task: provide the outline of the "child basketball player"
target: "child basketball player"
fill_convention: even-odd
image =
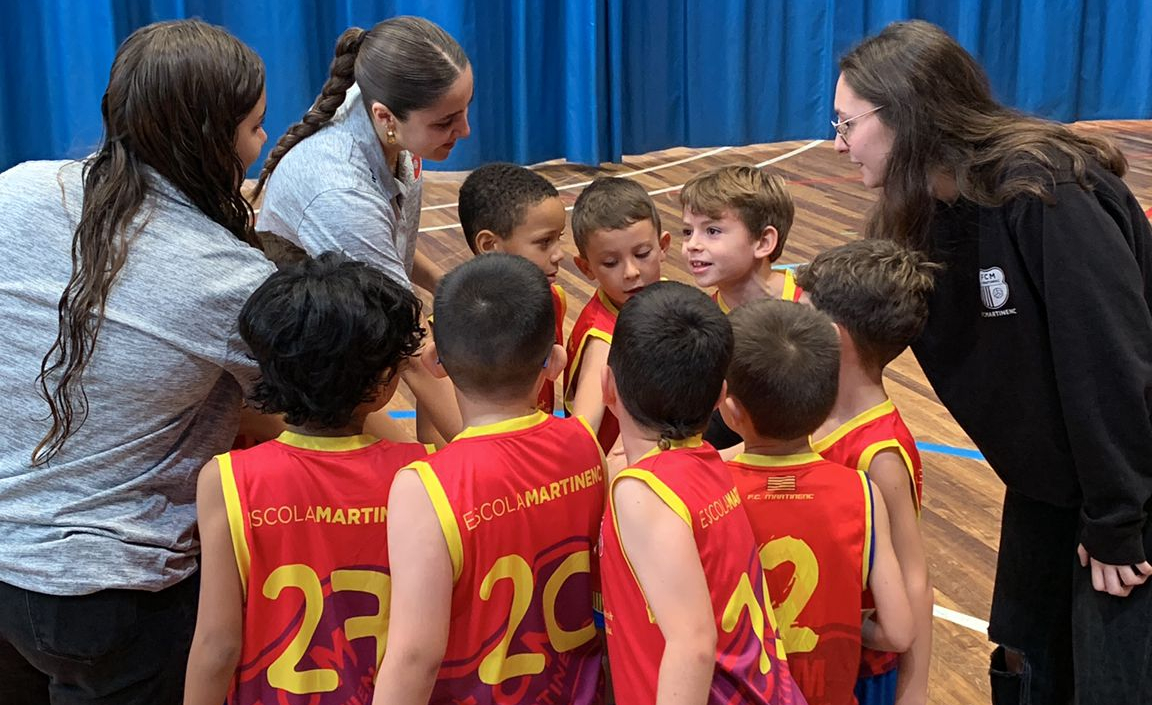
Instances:
[[[481,166],[469,174],[461,187],[458,199],[458,214],[465,239],[473,255],[501,252],[522,256],[540,268],[549,279],[556,322],[556,343],[564,346],[563,329],[567,303],[565,292],[556,281],[564,254],[561,242],[566,222],[565,208],[555,187],[544,178],[532,170],[511,163],[492,163]],[[549,380],[542,386],[537,407],[551,414],[555,409],[555,384]]]
[[[862,704],[926,701],[931,640],[933,596],[919,523],[922,494],[922,468],[915,441],[883,387],[883,369],[917,337],[925,324],[935,267],[922,255],[885,240],[861,240],[823,252],[798,274],[798,280],[818,309],[829,315],[842,332],[839,395],[830,415],[813,436],[813,448],[827,459],[865,472],[878,487],[888,508],[893,543],[915,617],[916,635],[911,647],[903,655],[865,649],[857,695]]]
[[[767,297],[792,301],[801,301],[802,293],[790,269],[775,269],[771,266],[782,254],[794,217],[794,204],[783,178],[777,174],[749,165],[731,165],[710,169],[690,179],[680,192],[683,222],[682,253],[698,286],[703,288],[716,287],[713,298],[725,313],[747,302]],[[725,425],[723,418],[715,412],[703,437],[717,449],[726,449],[741,443],[741,438]]]
[[[498,253],[472,259],[446,275],[437,289],[433,352],[438,360],[435,373],[451,378],[467,428],[442,450],[400,471],[392,488],[389,518],[392,592],[389,638],[373,702],[377,705],[444,703],[600,703],[602,648],[593,623],[591,557],[603,509],[603,458],[592,432],[581,418],[560,419],[535,407],[540,386],[564,369],[564,350],[554,343],[555,321],[549,284],[539,268],[522,258]]]
[[[603,523],[601,573],[610,664],[617,703],[632,705],[659,703],[801,703],[805,702],[791,676],[776,630],[755,539],[729,472],[715,450],[699,437],[722,393],[724,373],[732,351],[732,329],[723,314],[702,292],[679,283],[660,281],[634,297],[620,313],[603,386],[606,403],[619,420],[628,467],[610,479],[609,508]]]
[[[745,439],[745,451],[728,463],[758,543],[790,669],[810,705],[855,705],[854,691],[860,664],[862,591],[869,587],[875,599],[874,618],[863,623],[865,644],[894,651],[905,651],[913,637],[913,620],[900,568],[892,547],[887,511],[881,494],[862,472],[822,459],[810,447],[809,436],[828,415],[836,401],[840,342],[831,320],[811,307],[767,298],[745,305],[730,314],[736,344],[727,376],[728,396],[720,407],[728,424]]]
[[[332,252],[290,267],[273,274],[250,298],[240,313],[240,333],[260,366],[261,375],[252,403],[263,412],[283,413],[289,428],[274,441],[218,456],[203,469],[198,481],[197,504],[202,550],[200,609],[186,679],[185,704],[196,705],[252,705],[308,696],[315,702],[367,703],[387,632],[389,572],[385,525],[389,486],[398,468],[427,454],[422,444],[395,444],[361,434],[366,415],[384,406],[396,390],[398,365],[418,351],[423,333],[419,325],[420,301],[382,272]]]
[[[661,265],[670,242],[670,235],[661,229],[660,217],[651,198],[640,184],[630,178],[598,178],[582,192],[575,204],[572,218],[573,234],[578,253],[575,262],[585,277],[598,283],[598,288],[580,314],[569,337],[567,347],[568,365],[565,371],[565,405],[570,413],[585,417],[595,430],[604,452],[610,452],[619,435],[617,420],[606,408],[602,396],[600,378],[605,367],[619,308],[643,288],[660,280]]]

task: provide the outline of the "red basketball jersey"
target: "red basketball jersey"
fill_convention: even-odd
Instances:
[[[598,288],[582,311],[575,324],[567,343],[567,352],[568,362],[564,377],[565,409],[571,414],[571,403],[575,390],[575,382],[578,378],[584,350],[588,341],[594,337],[611,345],[613,333],[619,311],[603,292]],[[619,436],[619,422],[609,409],[605,409],[602,420],[596,435],[602,449],[606,452],[610,451]]]
[[[242,652],[229,698],[230,705],[353,705],[371,702],[374,676],[386,643],[390,588],[386,527],[386,503],[392,481],[399,468],[428,454],[423,444],[396,444],[369,436],[325,438],[285,432],[279,438],[248,449],[217,456],[233,545],[245,595]]]
[[[563,324],[565,319],[567,306],[566,293],[559,285],[553,284],[551,288],[553,305],[555,316],[555,343],[564,347]],[[555,383],[546,379],[539,393],[537,406],[541,410],[550,414],[555,411]]]
[[[914,495],[913,499],[919,516],[923,490],[923,474],[921,461],[914,439],[891,400],[886,401],[858,415],[822,439],[813,442],[813,448],[826,459],[867,473],[874,456],[880,451],[890,449],[898,451],[908,471]],[[865,648],[863,652],[860,675],[866,677],[885,673],[897,667],[899,655]],[[870,592],[865,592],[864,608],[874,607]]]
[[[717,631],[716,663],[708,705],[805,703],[790,673],[783,646],[777,636],[764,576],[752,531],[729,473],[715,450],[697,437],[676,443],[669,451],[654,450],[612,480],[629,477],[643,481],[692,528],[711,596]],[[601,542],[601,571],[605,621],[616,702],[631,705],[655,703],[659,665],[666,643],[624,553],[617,528],[616,511],[609,492],[609,510],[605,516]]]
[[[588,426],[579,418],[561,419],[538,411],[532,415],[487,426],[467,428],[445,448],[410,467],[418,473],[439,517],[452,560],[454,577],[449,640],[431,700],[433,704],[573,703],[579,705],[601,702],[601,644],[593,625],[591,562],[604,502],[603,456]]]
[[[786,301],[799,302],[804,291],[797,285],[794,272],[789,267],[773,271],[783,271],[785,280],[780,299]],[[731,309],[717,290],[711,297],[719,306],[724,314],[729,314]]]
[[[787,651],[790,669],[810,705],[853,705],[861,648],[861,594],[868,581],[873,541],[871,488],[867,476],[823,459],[813,452],[790,456],[739,455],[727,464],[752,524],[782,640]]]

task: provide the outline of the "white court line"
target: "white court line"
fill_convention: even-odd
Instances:
[[[759,168],[779,162],[809,150],[827,141],[828,140],[815,140],[803,146],[789,152],[759,163],[754,166]],[[459,223],[446,224],[448,225],[431,226],[420,228],[418,232],[431,232],[447,230],[459,227]],[[647,192],[651,196],[676,191],[682,188],[682,184]],[[571,211],[574,206],[566,206],[565,211]]]
[[[988,622],[939,605],[934,605],[933,610],[933,616],[945,620],[974,631],[978,632],[986,636],[988,631],[989,626]]]
[[[711,156],[732,149],[732,146],[723,146],[709,151],[666,163],[660,164],[634,171],[616,175],[620,177],[630,177],[686,163]],[[423,207],[421,212],[443,209],[458,206],[458,203],[449,203]],[[558,192],[590,185],[592,180],[557,187]]]

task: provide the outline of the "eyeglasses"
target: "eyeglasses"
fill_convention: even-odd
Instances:
[[[848,143],[847,139],[853,123],[861,118],[865,117],[880,110],[886,106],[881,105],[859,114],[839,121],[831,121],[831,125],[834,129],[836,133],[847,146]]]

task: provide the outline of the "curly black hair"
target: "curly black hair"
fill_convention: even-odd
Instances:
[[[426,333],[420,325],[421,302],[409,290],[378,269],[335,252],[326,252],[314,259],[290,265],[271,275],[250,297],[240,313],[239,332],[260,367],[261,375],[249,401],[264,413],[283,413],[288,424],[313,429],[338,429],[348,424],[357,406],[374,400],[380,385],[390,380],[403,360],[416,354]]]
[[[523,220],[526,210],[549,198],[559,197],[557,189],[546,179],[530,169],[515,164],[498,162],[486,164],[471,172],[462,185],[458,197],[458,215],[467,244],[474,254],[479,254],[476,243],[476,235],[483,230],[489,230],[502,239],[511,237],[513,230]]]

